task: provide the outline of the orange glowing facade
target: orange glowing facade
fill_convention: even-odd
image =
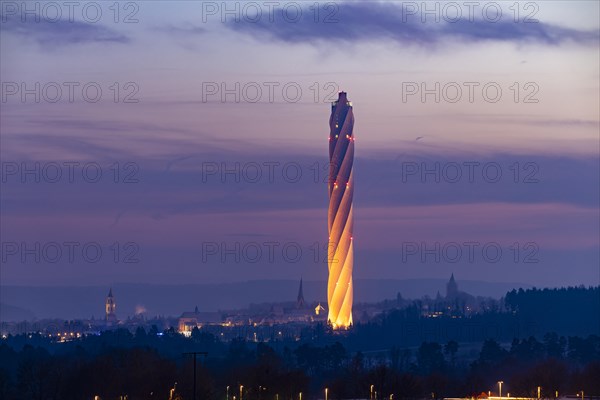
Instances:
[[[329,197],[328,220],[329,243],[328,248],[328,307],[328,320],[334,329],[349,328],[352,324],[353,287],[352,275],[353,269],[353,179],[354,141],[353,131],[354,119],[352,107],[345,92],[340,92],[338,100],[332,104],[332,111],[330,119],[329,156],[330,162],[328,186]]]

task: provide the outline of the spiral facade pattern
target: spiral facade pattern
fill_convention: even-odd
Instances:
[[[330,161],[328,187],[329,196],[328,223],[329,240],[328,247],[328,320],[334,329],[346,329],[352,325],[353,288],[352,274],[353,268],[353,177],[354,142],[353,130],[354,120],[352,107],[345,92],[340,92],[337,101],[332,104],[332,110],[330,118],[329,157]]]

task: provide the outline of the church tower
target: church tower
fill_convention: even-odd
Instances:
[[[454,277],[453,272],[452,274],[449,281],[446,286],[446,299],[449,300],[453,300],[457,297],[458,293],[458,287]]]
[[[304,308],[305,302],[303,294],[303,286],[302,277],[301,279],[297,298],[297,302],[296,307],[299,309]]]
[[[111,288],[105,302],[106,322],[108,323],[112,323],[117,321],[116,315],[115,313],[116,305]]]

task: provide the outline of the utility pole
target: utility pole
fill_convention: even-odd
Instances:
[[[189,355],[193,356],[193,395],[192,400],[197,400],[196,391],[196,382],[197,360],[197,356],[200,355],[206,357],[207,357],[208,353],[209,352],[187,352],[182,354],[185,356]]]

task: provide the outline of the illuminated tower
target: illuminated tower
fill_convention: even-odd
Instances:
[[[106,299],[105,307],[106,315],[106,322],[108,323],[112,323],[117,321],[116,315],[115,313],[116,305],[112,292],[112,288],[111,288],[108,295]]]
[[[349,328],[352,324],[353,286],[352,278],[353,264],[353,177],[354,142],[353,130],[354,120],[352,106],[348,100],[345,92],[340,92],[337,101],[332,104],[332,111],[330,119],[329,156],[330,162],[328,186],[329,199],[328,220],[329,243],[328,248],[328,269],[329,273],[328,282],[328,320],[334,329]]]

